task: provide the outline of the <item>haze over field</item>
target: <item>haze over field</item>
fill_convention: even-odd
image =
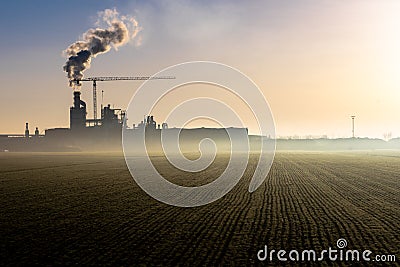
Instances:
[[[66,80],[66,74],[62,69],[66,59],[61,56],[61,51],[80,38],[82,34],[94,26],[99,11],[114,7],[121,13],[135,18],[141,30],[134,42],[97,58],[85,75],[89,76],[150,75],[170,65],[193,60],[207,60],[225,63],[241,70],[258,84],[269,102],[276,122],[277,136],[300,135],[327,135],[331,137],[349,137],[351,133],[350,115],[356,115],[356,135],[382,138],[384,133],[391,132],[393,137],[400,136],[400,112],[398,103],[400,99],[400,16],[400,1],[298,1],[289,3],[280,1],[256,1],[252,2],[232,1],[177,1],[173,3],[154,1],[74,1],[66,3],[51,1],[9,1],[3,4],[0,13],[0,22],[7,27],[1,27],[0,53],[1,57],[0,74],[2,104],[0,108],[1,117],[0,133],[22,133],[26,120],[43,130],[47,128],[68,126],[68,109],[71,104],[71,91]],[[132,94],[141,83],[129,82],[99,84],[100,88],[105,91],[104,101],[125,109]],[[83,98],[87,100],[90,114],[91,90],[89,83],[83,86]],[[250,132],[255,127],[249,122]]]
[[[336,250],[336,241],[340,238],[346,238],[349,249],[372,250],[371,259],[378,254],[399,255],[400,241],[398,220],[400,213],[398,206],[400,156],[398,152],[382,153],[281,153],[276,154],[276,159],[266,180],[253,194],[247,190],[256,162],[253,158],[240,182],[224,198],[205,206],[185,209],[166,205],[151,198],[132,180],[121,154],[73,153],[0,153],[0,181],[5,192],[0,199],[3,214],[0,218],[0,233],[3,239],[0,259],[4,265],[111,265],[115,266],[152,265],[174,266],[178,265],[205,266],[233,265],[248,266],[258,265],[257,252],[266,245],[271,249],[312,249],[319,251],[331,247]],[[221,155],[209,168],[198,173],[183,172],[173,168],[164,157],[156,157],[152,159],[156,167],[169,181],[186,186],[198,186],[210,182],[226,168],[228,158]],[[335,266],[347,266],[353,262],[335,261]],[[305,262],[290,262],[290,266],[304,266]],[[328,265],[333,263],[325,259],[319,264]]]

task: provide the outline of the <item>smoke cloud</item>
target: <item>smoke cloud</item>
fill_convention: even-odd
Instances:
[[[121,46],[126,44],[131,41],[134,40],[140,30],[138,23],[133,17],[120,15],[116,9],[107,9],[98,13],[98,19],[96,23],[97,28],[94,29],[90,29],[83,34],[82,40],[77,41],[69,46],[63,53],[68,59],[63,68],[67,72],[67,76],[70,81],[77,79],[78,80],[83,78],[83,72],[90,67],[91,60],[100,54],[109,52],[113,47],[116,51]],[[71,81],[70,83],[71,87],[73,84]]]

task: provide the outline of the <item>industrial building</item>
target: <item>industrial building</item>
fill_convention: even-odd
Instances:
[[[73,104],[70,108],[69,112],[70,118],[70,128],[56,128],[46,129],[44,135],[40,135],[38,127],[36,127],[34,134],[30,134],[28,122],[25,124],[25,134],[0,135],[0,151],[98,151],[121,150],[122,128],[125,124],[126,119],[126,113],[124,110],[111,108],[111,105],[101,106],[101,118],[97,119],[95,115],[93,119],[87,119],[87,104],[82,100],[80,91],[73,91]],[[157,147],[161,147],[159,142],[160,138],[160,134],[162,130],[175,131],[179,131],[180,136],[186,141],[194,141],[197,147],[197,142],[204,138],[210,138],[219,140],[229,138],[224,128],[215,129],[207,128],[188,129],[168,128],[168,123],[157,124],[153,116],[144,116],[144,120],[138,124],[134,124],[128,130],[134,134],[144,127],[146,130],[146,140],[149,132],[151,143],[158,143]],[[247,128],[235,128],[239,131],[247,131]]]
[[[88,119],[86,104],[81,98],[81,93],[78,91],[73,91],[73,104],[70,108],[69,112],[70,118],[70,128],[56,128],[46,129],[44,134],[40,136],[38,127],[36,127],[34,134],[30,134],[28,121],[26,124],[24,134],[0,135],[0,151],[70,151],[93,150],[103,149],[107,150],[116,145],[120,145],[121,139],[121,131],[125,116],[125,112],[120,109],[114,109],[109,105],[101,108],[101,119]]]

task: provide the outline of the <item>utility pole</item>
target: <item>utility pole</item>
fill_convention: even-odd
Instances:
[[[352,138],[355,138],[355,134],[354,127],[355,116],[353,116],[355,115],[351,116],[352,122]]]

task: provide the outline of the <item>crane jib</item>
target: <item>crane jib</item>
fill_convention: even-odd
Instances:
[[[93,118],[95,122],[96,125],[97,123],[97,86],[96,82],[99,81],[118,81],[139,80],[151,80],[170,79],[174,79],[177,77],[171,76],[139,76],[127,77],[122,76],[118,77],[91,77],[79,79],[74,79],[70,80],[70,82],[71,86],[74,82],[76,86],[80,86],[82,81],[88,81],[92,82],[93,88]]]
[[[82,81],[110,81],[129,80],[143,80],[162,79],[174,79],[177,77],[171,76],[136,76],[132,77],[91,77],[79,79],[74,79],[71,81],[79,83]]]

